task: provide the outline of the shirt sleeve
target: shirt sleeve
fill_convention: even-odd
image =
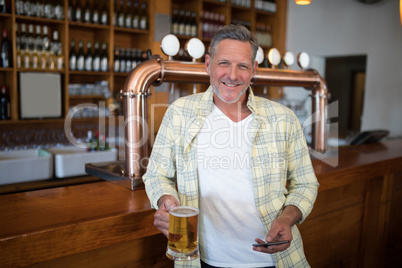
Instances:
[[[289,205],[293,205],[299,208],[302,214],[302,216],[298,223],[302,223],[310,213],[317,196],[318,188],[319,185],[312,165],[309,152],[302,129],[296,117],[295,120],[288,143],[288,168],[287,173],[288,179],[288,192],[285,203],[285,206]]]
[[[168,108],[167,112],[166,112],[157,135],[148,164],[146,173],[143,176],[143,181],[145,185],[145,190],[153,208],[158,210],[158,205],[157,203],[160,197],[164,195],[173,195],[180,203],[180,200],[176,188],[176,168],[174,148],[174,137],[172,125],[174,116],[172,109]]]

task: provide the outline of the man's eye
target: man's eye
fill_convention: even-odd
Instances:
[[[240,68],[246,70],[250,68],[246,65],[240,65]]]
[[[225,62],[220,62],[219,65],[227,65],[229,63]]]

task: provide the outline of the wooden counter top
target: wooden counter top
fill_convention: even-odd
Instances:
[[[108,182],[95,182],[86,184],[4,195],[0,196],[0,264],[6,264],[12,266],[25,266],[41,261],[49,260],[94,249],[159,233],[153,224],[153,213],[148,199],[144,190],[132,191]]]
[[[109,246],[159,234],[153,223],[154,210],[151,209],[149,201],[144,190],[131,191],[113,183],[101,181],[97,182],[40,190],[11,194],[0,195],[0,267],[25,266],[53,260],[76,254],[80,254]],[[318,160],[313,161],[314,168],[320,183],[320,192],[337,188],[361,180],[383,175],[388,172],[402,172],[402,140],[381,143],[340,148],[339,153],[339,165],[333,167]]]

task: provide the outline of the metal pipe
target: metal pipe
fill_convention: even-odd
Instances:
[[[164,82],[203,83],[209,83],[209,77],[205,70],[205,63],[191,62],[165,61],[159,56],[154,56],[153,58],[141,64],[131,71],[126,80],[124,88],[121,93],[121,97],[124,98],[124,116],[126,124],[126,142],[125,147],[126,157],[125,161],[126,163],[125,176],[139,178],[144,174],[146,165],[142,162],[148,157],[148,146],[147,142],[148,132],[147,124],[148,120],[147,109],[147,99],[150,95],[149,89],[150,85],[158,85]],[[252,85],[289,86],[300,86],[312,91],[313,101],[312,113],[315,119],[313,126],[312,139],[312,145],[313,149],[320,152],[324,152],[326,148],[326,124],[327,116],[326,112],[327,98],[328,93],[326,84],[323,78],[314,70],[305,71],[285,70],[262,68],[258,68],[253,78]]]

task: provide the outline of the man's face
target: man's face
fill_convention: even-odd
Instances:
[[[251,60],[252,54],[252,49],[250,43],[236,40],[226,39],[221,41],[218,45],[213,59],[211,59],[209,55],[206,55],[205,65],[207,73],[210,75],[210,82],[215,94],[223,101],[226,103],[235,103],[241,98],[246,91],[254,74],[257,64]]]

